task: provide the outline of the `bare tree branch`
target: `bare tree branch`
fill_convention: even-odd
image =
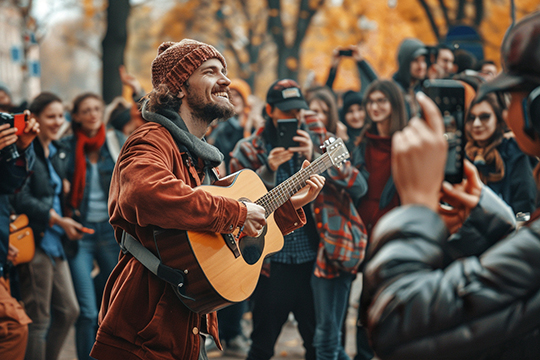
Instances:
[[[424,9],[425,11],[434,33],[438,42],[442,41],[441,40],[440,34],[432,13],[431,14],[431,10],[425,0],[419,0],[419,1],[421,5]]]
[[[444,1],[445,0],[439,0],[439,3],[445,20],[446,26],[448,29],[450,25],[449,13],[448,15],[448,9]]]

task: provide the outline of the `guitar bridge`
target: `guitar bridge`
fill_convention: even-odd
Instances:
[[[232,252],[236,258],[240,257],[240,251],[237,244],[235,237],[233,234],[221,234],[225,242],[228,247]]]

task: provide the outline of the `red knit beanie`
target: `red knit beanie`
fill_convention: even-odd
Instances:
[[[158,54],[152,63],[152,84],[155,89],[161,84],[166,84],[171,92],[177,93],[181,86],[202,63],[211,58],[216,58],[221,61],[225,70],[227,66],[225,59],[219,51],[210,45],[190,39],[184,39],[179,42],[165,42],[160,45],[158,49]]]

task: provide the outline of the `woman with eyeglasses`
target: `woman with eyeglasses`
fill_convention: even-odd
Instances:
[[[99,305],[106,280],[118,262],[119,248],[115,238],[113,229],[109,222],[108,205],[109,188],[117,154],[117,149],[122,146],[125,139],[124,135],[118,131],[107,132],[103,121],[104,105],[102,98],[95,93],[83,93],[74,99],[71,113],[73,136],[66,139],[71,151],[71,157],[68,167],[68,178],[71,183],[71,190],[68,199],[68,205],[72,213],[72,217],[83,224],[89,230],[80,241],[70,243],[72,247],[68,249],[68,260],[80,309],[80,315],[76,323],[76,340],[78,360],[90,359],[89,355],[95,340]],[[94,261],[99,265],[99,274],[93,278]]]
[[[505,124],[502,110],[494,94],[489,94],[480,101],[476,99],[472,102],[469,112],[466,118],[465,129],[468,141],[465,147],[466,155],[477,168],[482,181],[511,206],[515,214],[522,213],[533,213],[535,206],[536,188],[529,159],[519,148],[514,138],[508,138],[504,136]]]
[[[365,124],[360,133],[354,140],[351,155],[351,162],[367,179],[367,193],[356,202],[356,207],[366,229],[368,237],[368,247],[373,227],[384,214],[401,204],[391,175],[391,143],[392,135],[406,126],[408,117],[402,92],[395,82],[388,80],[374,80],[366,90],[362,105],[366,112]],[[374,355],[368,340],[366,331],[359,319],[357,323],[356,342],[357,352],[354,360],[364,360],[371,359]]]
[[[36,158],[32,174],[20,192],[16,194],[13,205],[16,211],[27,215],[36,241],[35,255],[31,261],[17,266],[19,274],[21,295],[26,311],[32,322],[28,327],[28,338],[25,359],[53,360],[58,358],[70,330],[79,315],[79,309],[68,264],[63,246],[64,240],[76,242],[82,237],[82,225],[71,218],[65,216],[63,203],[66,186],[65,182],[68,158],[68,150],[59,140],[64,119],[64,106],[61,99],[55,94],[43,92],[34,99],[29,107],[32,117],[40,124],[40,132],[33,142]]]
[[[364,222],[369,236],[378,219],[391,209],[399,205],[399,199],[392,179],[390,162],[391,138],[394,133],[404,128],[407,123],[407,116],[404,99],[401,90],[392,80],[376,80],[367,88],[362,105],[366,110],[366,120],[363,130],[354,142],[355,146],[352,152],[352,161],[356,167],[367,175],[368,181],[368,192],[357,205],[358,211]]]

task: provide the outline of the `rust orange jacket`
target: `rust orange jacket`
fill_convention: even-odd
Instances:
[[[232,229],[242,225],[246,217],[246,207],[236,200],[210,194],[195,187],[201,184],[203,176],[202,163],[194,164],[188,153],[180,151],[167,129],[156,123],[147,123],[136,130],[125,143],[117,162],[111,182],[109,201],[110,221],[115,230],[116,238],[120,240],[123,229],[140,240],[143,245],[156,254],[152,230],[156,226],[167,229],[198,230],[203,229],[218,233],[229,233]],[[198,315],[184,306],[167,283],[159,279],[130,255],[120,254],[119,262],[110,276],[105,289],[99,319],[100,326],[91,356],[99,360],[108,359],[143,359],[147,360],[180,359],[198,359],[201,343],[199,333],[203,331],[212,335],[219,342],[216,314]],[[289,201],[276,211],[275,219],[282,232],[287,233],[305,224],[305,216],[301,209],[296,211]],[[180,269],[178,248],[173,241],[158,244],[163,263],[174,268]]]

